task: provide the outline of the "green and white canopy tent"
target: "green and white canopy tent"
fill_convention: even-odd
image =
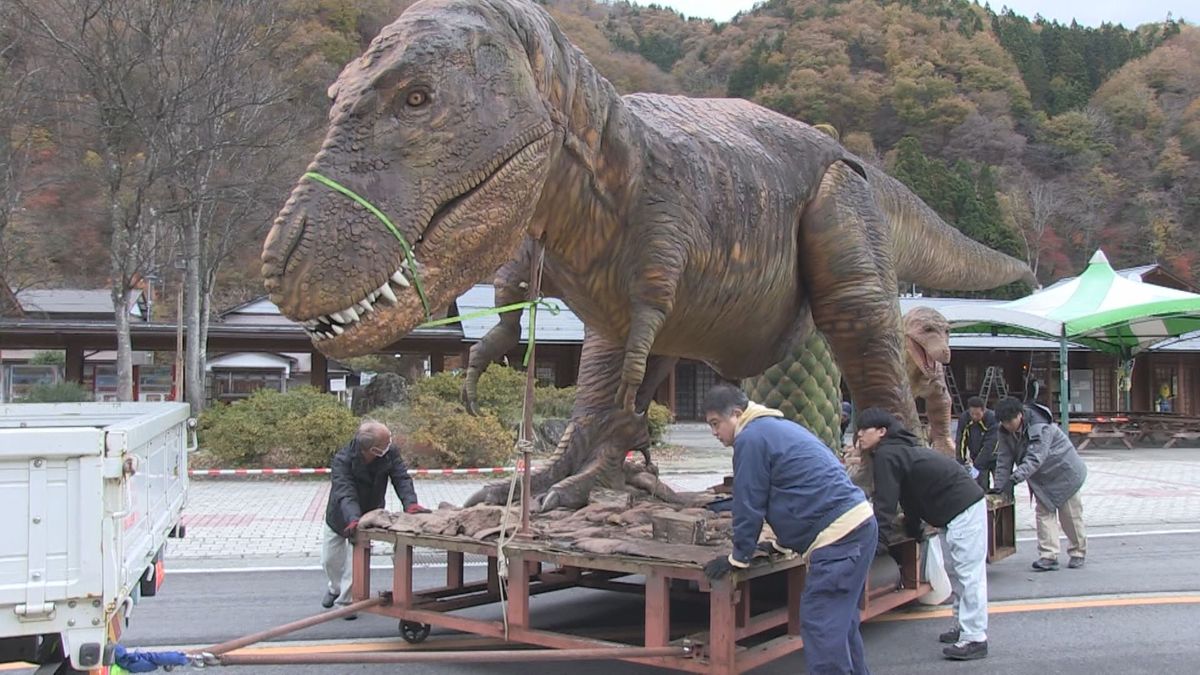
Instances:
[[[1129,279],[1115,272],[1102,251],[1097,251],[1082,274],[1016,300],[986,305],[973,304],[949,305],[943,312],[956,333],[1000,335],[1025,335],[1053,338],[1059,340],[1061,402],[1060,421],[1065,431],[1069,415],[1067,352],[1068,342],[1118,356],[1124,367],[1133,357],[1170,339],[1200,330],[1200,295]]]

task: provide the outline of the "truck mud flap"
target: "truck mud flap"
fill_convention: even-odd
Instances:
[[[164,548],[160,548],[154,557],[150,565],[143,574],[139,582],[139,595],[142,597],[151,597],[155,596],[162,583],[165,571],[164,560]]]

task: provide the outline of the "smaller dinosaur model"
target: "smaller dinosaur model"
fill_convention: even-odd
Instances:
[[[945,317],[937,311],[928,307],[914,307],[903,316],[903,332],[905,336],[905,352],[906,370],[913,396],[925,400],[925,410],[928,421],[928,440],[934,449],[950,456],[954,456],[954,445],[950,429],[951,415],[951,401],[945,378],[945,368],[952,358],[949,343],[950,326]]]

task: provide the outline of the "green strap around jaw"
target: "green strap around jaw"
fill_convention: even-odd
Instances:
[[[367,200],[348,188],[318,173],[309,171],[302,176],[313,180],[349,198],[365,208],[384,224],[400,243],[404,251],[409,269],[412,274],[415,288],[421,301],[427,318],[431,317],[430,308],[421,283],[416,264],[411,248],[398,229],[383,212]],[[481,317],[526,308],[530,309],[529,335],[528,344],[523,363],[527,366],[534,346],[537,310],[540,305],[553,315],[559,314],[560,308],[539,297],[535,300],[515,303],[496,308],[478,311],[459,316],[428,321],[416,327],[425,328],[458,323],[465,319]]]
[[[344,195],[365,208],[384,224],[400,243],[408,263],[408,268],[413,277],[414,285],[422,304],[427,318],[431,316],[430,308],[421,283],[415,259],[408,243],[396,227],[384,213],[367,200],[343,185],[318,173],[310,171],[305,173],[302,177],[311,179],[331,189]]]
[[[536,300],[513,303],[499,307],[481,310],[462,315],[429,321],[418,326],[418,328],[425,328],[458,323],[464,320],[508,312],[513,310],[530,309],[530,319],[528,331],[528,343],[522,365],[528,365],[535,339],[535,332],[537,311],[539,306],[544,308],[553,315],[558,315],[561,310],[558,306],[547,301],[543,297]]]

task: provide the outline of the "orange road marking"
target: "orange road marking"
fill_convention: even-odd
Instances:
[[[1083,598],[1071,600],[1021,601],[1007,601],[988,604],[988,615],[1067,610],[1072,609],[1185,604],[1200,604],[1200,595],[1171,595],[1165,596],[1091,598]],[[950,617],[953,613],[950,607],[938,607],[937,609],[922,611],[896,611],[874,618],[872,622],[900,621]]]

